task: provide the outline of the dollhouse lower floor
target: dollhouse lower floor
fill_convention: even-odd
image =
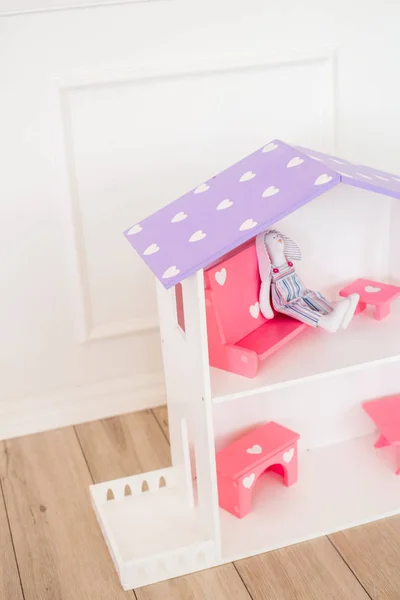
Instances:
[[[138,497],[122,497],[123,501],[95,503],[104,509],[97,515],[108,541],[111,537],[120,558],[113,556],[123,587],[128,590],[137,585],[144,585],[246,558],[330,534],[362,524],[392,516],[400,512],[400,481],[394,474],[397,468],[396,455],[392,450],[384,449],[377,452],[374,446],[376,435],[370,435],[299,453],[299,482],[289,489],[282,485],[281,476],[267,472],[257,481],[252,498],[252,513],[241,520],[223,510],[219,510],[221,541],[221,554],[216,555],[214,542],[206,537],[201,525],[201,516],[195,507],[189,507],[185,498],[173,488],[149,489],[150,493],[142,494]],[[157,479],[162,472],[167,478],[173,468],[153,472]],[[143,480],[142,475],[122,479],[123,484],[134,479]],[[102,483],[92,489],[104,493],[106,489]],[[105,484],[110,489],[116,489],[112,481]],[[111,555],[114,548],[109,544]]]
[[[362,402],[400,392],[400,306],[397,302],[389,319],[378,323],[367,311],[357,316],[349,329],[334,336],[310,329],[297,337],[286,351],[272,358],[267,368],[254,381],[210,368],[212,439],[207,447],[205,430],[200,435],[201,443],[196,452],[188,444],[187,455],[192,454],[192,461],[183,465],[109,481],[92,486],[92,501],[124,589],[131,589],[245,558],[395,515],[400,512],[400,477],[396,476],[400,458],[395,447],[378,449],[374,447],[378,434],[373,423],[362,409]],[[273,421],[300,434],[298,461],[299,478],[295,486],[285,487],[280,476],[268,471],[256,481],[252,490],[252,512],[242,520],[219,508],[216,495],[211,507],[207,502],[212,494],[206,480],[213,477],[212,455],[202,484],[195,476],[197,461],[209,450],[213,454],[259,424]],[[197,499],[196,491],[206,499],[206,505]],[[188,426],[198,428],[197,416]]]
[[[396,514],[400,511],[400,481],[395,477],[396,463],[392,452],[374,450],[376,436],[372,435],[313,450],[299,453],[299,471],[301,475],[296,485],[290,488],[284,487],[279,476],[268,473],[259,480],[253,494],[253,512],[241,521],[225,511],[220,512],[223,561],[232,561],[328,534]]]

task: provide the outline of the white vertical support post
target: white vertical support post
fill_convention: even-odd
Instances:
[[[187,498],[189,506],[193,508],[195,504],[194,499],[193,480],[193,476],[191,463],[190,448],[188,433],[187,423],[186,419],[182,419],[181,424],[182,446],[186,484],[187,490]]]
[[[399,234],[400,228],[400,199],[392,199],[390,218],[390,229],[389,233],[390,239],[389,253],[388,257],[389,283],[398,284],[400,283],[400,238]]]
[[[181,329],[177,320],[174,290],[165,290],[161,284],[157,282],[159,313],[169,417],[172,462],[175,467],[187,465],[187,450],[184,446],[182,432],[182,418],[186,421],[190,450],[194,452],[197,478],[197,507],[202,526],[216,546],[216,552],[220,554],[220,531],[215,456],[208,349],[203,270],[182,281],[185,328],[185,332]]]

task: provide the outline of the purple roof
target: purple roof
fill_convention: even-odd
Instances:
[[[334,170],[339,174],[343,183],[400,199],[400,175],[396,176],[388,173],[365,166],[351,163],[343,159],[328,155],[305,148],[297,146],[296,148],[301,152],[321,163],[321,164]]]
[[[207,266],[231,250],[245,242],[286,216],[341,182],[400,199],[400,178],[386,173],[350,163],[344,160],[300,147],[292,147],[279,140],[275,140],[203,183],[196,188],[125,231],[124,235],[165,287],[170,288],[198,270]]]

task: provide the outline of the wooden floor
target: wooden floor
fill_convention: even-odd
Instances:
[[[170,462],[166,410],[161,408],[12,440],[0,443],[0,600],[119,600],[133,598],[140,600],[362,600],[370,598],[382,600],[400,600],[400,518],[396,517],[274,552],[130,592],[122,591],[90,504],[88,488],[90,484],[168,466]]]

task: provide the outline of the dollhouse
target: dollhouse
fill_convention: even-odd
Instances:
[[[400,512],[400,479],[394,475],[398,464],[392,448],[400,439],[400,319],[400,235],[400,177],[274,140],[126,231],[125,236],[156,277],[158,303],[168,405],[172,459],[172,467],[91,486],[94,509],[124,589],[134,588],[271,550]],[[348,327],[332,334],[279,313],[269,320],[260,311],[260,279],[255,240],[257,235],[272,228],[284,232],[299,244],[304,258],[296,267],[303,280],[334,302],[356,291],[360,298],[356,313]],[[370,401],[388,396],[399,427],[389,429],[380,409],[367,408]],[[380,427],[379,451],[373,448]]]

